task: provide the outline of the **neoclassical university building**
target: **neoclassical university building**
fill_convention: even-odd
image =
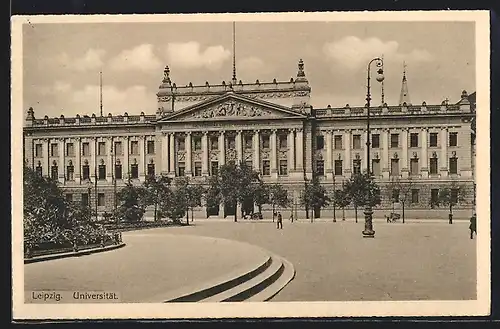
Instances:
[[[352,175],[366,170],[367,147],[366,142],[367,108],[346,106],[315,109],[310,104],[311,89],[304,68],[304,63],[300,59],[296,76],[287,81],[244,83],[236,79],[235,70],[230,83],[178,86],[171,81],[169,67],[165,68],[162,82],[157,93],[158,106],[155,113],[135,115],[80,115],[70,118],[37,117],[34,108],[29,108],[24,124],[24,159],[37,173],[57,179],[66,192],[68,200],[95,204],[99,212],[112,211],[116,192],[128,182],[141,185],[148,175],[189,176],[192,183],[202,183],[222,165],[231,161],[244,162],[260,172],[265,182],[278,182],[286,187],[296,206],[299,202],[306,181],[316,174],[329,193],[342,188],[342,183]],[[460,206],[470,210],[474,203],[474,138],[470,125],[475,116],[475,94],[457,91],[457,101],[438,104],[411,104],[405,75],[403,75],[400,103],[395,106],[384,104],[371,107],[370,121],[371,142],[370,153],[373,175],[382,188],[396,179],[401,182],[412,181],[412,188],[405,208],[428,210],[430,198],[437,198],[439,189],[459,184],[470,192]],[[197,218],[230,216],[232,207],[212,205],[209,199],[197,212]],[[299,218],[304,214],[301,206],[294,208]],[[385,200],[380,208],[388,208],[388,198],[383,195]],[[323,215],[331,216],[331,208],[323,209]]]

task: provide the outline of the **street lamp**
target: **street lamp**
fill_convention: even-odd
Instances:
[[[376,63],[377,71],[377,75],[376,80],[381,83],[384,79],[383,70],[383,60],[377,57],[371,60],[368,65],[367,72],[367,95],[366,99],[367,103],[367,138],[366,142],[367,148],[367,177],[371,178],[370,151],[370,102],[371,98],[370,89],[370,80],[371,78],[370,73],[371,65],[374,61]],[[365,217],[365,228],[363,232],[362,230],[363,237],[372,238],[375,236],[375,232],[373,229],[373,223],[372,218],[373,212],[371,202],[371,192],[369,187],[367,193],[368,195],[367,202],[364,213]]]

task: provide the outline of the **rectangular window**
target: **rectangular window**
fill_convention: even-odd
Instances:
[[[114,149],[115,155],[123,155],[123,151],[122,142],[115,142],[114,145]]]
[[[56,143],[52,143],[51,146],[51,156],[53,157],[57,157],[58,155],[58,144]]]
[[[106,178],[106,165],[102,164],[98,166],[98,179],[101,180],[105,180]]]
[[[115,167],[115,179],[120,179],[121,181],[122,177],[122,165],[120,164],[116,164]]]
[[[432,175],[438,174],[438,159],[436,158],[431,158],[430,161],[430,174],[434,174]]]
[[[89,165],[83,165],[82,168],[82,179],[85,180],[89,180],[90,178],[90,174]]]
[[[74,167],[73,165],[69,165],[68,167],[67,165],[66,179],[70,181],[73,181],[74,179]]]
[[[179,137],[177,141],[178,150],[185,150],[185,138],[183,137]]]
[[[195,162],[194,165],[194,176],[198,176],[197,177],[202,175],[202,166],[201,162]]]
[[[74,148],[74,144],[72,143],[67,143],[66,146],[66,156],[69,156],[70,157],[75,155]]]
[[[320,135],[321,136],[316,136],[316,149],[319,150],[324,149],[324,136]]]
[[[353,135],[353,149],[361,149],[361,135]]]
[[[268,160],[263,160],[262,163],[263,167],[262,170],[262,174],[266,176],[269,176],[270,174],[270,161]]]
[[[342,135],[335,135],[334,138],[334,148],[338,150],[344,149],[343,148]]]
[[[138,155],[139,153],[139,146],[138,141],[131,141],[130,144],[130,154],[134,155]]]
[[[252,149],[252,136],[250,135],[245,135],[244,138],[244,145],[245,149],[249,150]]]
[[[456,157],[454,157],[449,159],[449,170],[450,174],[457,174],[458,172],[458,162]]]
[[[287,136],[285,135],[279,135],[279,148],[282,149],[286,149],[287,147]]]
[[[85,206],[90,206],[89,194],[87,193],[82,193],[81,196],[81,204]]]
[[[353,173],[356,174],[360,174],[361,172],[361,161],[360,159],[357,159],[353,160]]]
[[[218,162],[216,161],[212,161],[211,164],[211,170],[210,174],[213,175],[217,175],[218,171]]]
[[[430,147],[437,147],[438,145],[438,134],[436,133],[430,133],[429,144]]]
[[[73,195],[72,193],[68,193],[67,195],[66,193],[66,201],[71,202],[73,202]]]
[[[399,197],[400,193],[399,189],[393,189],[392,192],[392,202],[398,203],[399,201]]]
[[[83,142],[82,145],[82,155],[85,156],[90,156],[90,144],[87,142]]]
[[[227,139],[227,144],[228,149],[235,149],[236,147],[236,145],[235,136],[228,136]]]
[[[105,193],[98,193],[98,206],[105,206]]]
[[[216,136],[211,136],[210,139],[210,149],[213,150],[218,150],[218,137]]]
[[[380,176],[380,159],[372,159],[372,174],[375,176]]]
[[[391,134],[391,148],[398,148],[399,146],[399,134],[395,133],[396,134]]]
[[[452,147],[456,147],[458,143],[457,142],[457,132],[450,132],[449,135],[449,146]]]
[[[137,179],[138,177],[138,165],[136,164],[131,164],[131,170],[130,175],[132,179]]]
[[[450,191],[450,200],[452,204],[457,204],[458,202],[458,193],[460,191],[456,188],[452,188]]]
[[[41,177],[43,173],[43,171],[42,166],[38,166],[37,165],[36,170],[37,175]]]
[[[106,151],[105,146],[106,148],[106,143],[104,142],[98,142],[98,155],[106,155]]]
[[[316,160],[316,174],[320,176],[324,176],[324,160]]]
[[[399,159],[391,159],[391,175],[394,176],[399,176]]]
[[[42,157],[43,147],[42,149],[42,144],[35,144],[35,157]]]
[[[335,167],[334,172],[335,170],[335,175],[340,176],[342,176],[343,167],[342,162],[342,160],[335,160],[334,165]]]
[[[380,146],[380,135],[378,134],[372,134],[372,147],[375,148],[379,148]]]
[[[270,136],[268,135],[262,135],[262,148],[267,149],[271,148],[270,147]]]
[[[437,203],[439,194],[439,189],[431,189],[431,203]]]
[[[149,163],[147,166],[147,175],[150,177],[154,177],[155,175],[155,164],[153,163]]]
[[[411,192],[411,203],[413,204],[417,204],[419,201],[419,190],[417,189],[412,189]]]
[[[178,176],[185,176],[185,163],[183,162],[179,162],[178,165]]]
[[[152,140],[148,140],[147,143],[147,154],[154,154],[155,152],[155,142]]]
[[[286,176],[288,174],[287,167],[287,160],[280,160],[279,163],[279,175],[284,176]]]
[[[58,178],[58,166],[52,166],[51,169],[51,177],[53,180],[57,180]]]
[[[418,175],[419,171],[419,164],[418,159],[413,158],[413,159],[410,160],[410,174],[413,175]]]
[[[202,148],[201,137],[199,136],[194,136],[193,139],[194,150],[196,151],[200,151]]]
[[[419,134],[417,133],[410,133],[410,147],[418,147],[419,141]]]

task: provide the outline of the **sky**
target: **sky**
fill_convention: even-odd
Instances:
[[[156,93],[161,82],[165,65],[170,67],[172,80],[179,86],[192,84],[220,84],[223,80],[230,81],[232,76],[232,22],[186,22],[142,23],[103,23],[27,24],[23,26],[23,108],[33,107],[37,118],[47,115],[53,117],[99,113],[99,71],[103,71],[103,113],[154,114],[156,109]],[[365,104],[367,65],[371,58],[384,56],[384,80],[385,101],[391,106],[399,102],[404,61],[406,66],[409,93],[412,104],[439,104],[446,98],[453,102],[458,101],[462,90],[475,91],[475,28],[473,22],[338,22],[236,22],[236,55],[237,79],[247,83],[270,81],[288,81],[297,74],[297,64],[300,58],[305,62],[305,72],[312,89],[311,104],[316,108],[341,107],[347,104],[358,106]],[[381,85],[372,79],[372,105],[381,105]]]

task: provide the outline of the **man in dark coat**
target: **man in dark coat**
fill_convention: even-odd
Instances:
[[[471,217],[470,222],[469,228],[470,230],[470,239],[473,239],[473,236],[475,232],[477,236],[476,219],[476,214],[475,214]]]
[[[277,229],[283,229],[282,216],[280,212],[278,212],[277,221]]]

